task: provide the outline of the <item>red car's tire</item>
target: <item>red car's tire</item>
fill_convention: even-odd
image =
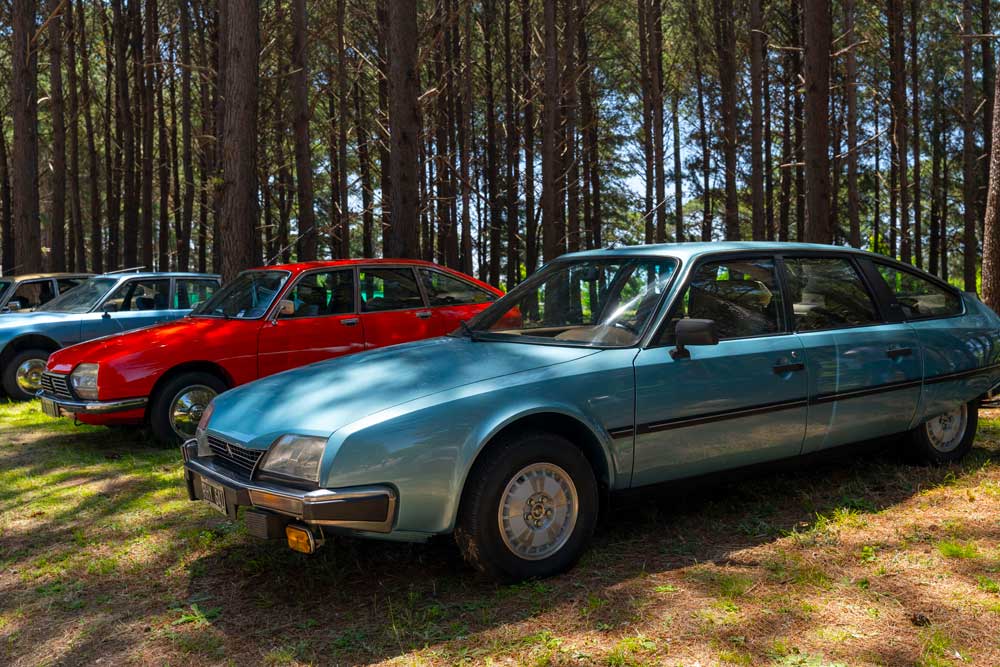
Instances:
[[[157,389],[149,404],[148,411],[150,427],[156,439],[164,445],[178,445],[186,439],[194,436],[194,429],[211,399],[228,388],[226,383],[217,376],[206,372],[186,372],[172,378]]]

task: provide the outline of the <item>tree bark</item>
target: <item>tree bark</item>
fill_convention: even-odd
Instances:
[[[984,303],[996,312],[1000,306],[1000,126],[994,126],[992,140],[989,144],[991,149],[989,156],[989,179],[984,222],[983,245],[982,294]],[[993,99],[995,105],[1000,103],[1000,91],[994,90]],[[994,105],[993,116],[1000,115],[1000,108]]]
[[[485,92],[486,142],[486,188],[488,204],[488,237],[489,245],[487,255],[488,281],[491,285],[499,286],[502,229],[500,223],[501,208],[499,198],[499,170],[497,150],[497,126],[494,79],[493,44],[494,36],[494,21],[496,13],[495,0],[485,0],[482,19],[484,59],[483,64]]]
[[[256,232],[257,211],[256,162],[258,58],[259,48],[258,16],[259,6],[256,0],[230,0],[224,41],[220,50],[225,52],[226,71],[224,93],[226,102],[222,148],[223,152],[223,179],[222,212],[220,223],[221,237],[214,240],[221,245],[223,279],[229,281],[240,271],[253,265],[253,239]]]
[[[913,190],[913,253],[915,266],[923,269],[922,226],[921,160],[920,126],[920,74],[921,68],[918,50],[918,40],[919,0],[911,0],[910,7],[911,11],[910,32],[911,108],[912,116]]]
[[[793,151],[791,130],[794,89],[794,74],[789,67],[791,59],[786,53],[784,60],[784,79],[782,89],[782,124],[779,186],[780,192],[777,237],[778,242],[786,242],[789,238],[789,227],[791,203],[793,166],[791,166]]]
[[[897,192],[899,224],[898,230],[899,240],[899,256],[902,262],[911,262],[911,244],[909,220],[909,209],[910,195],[908,181],[908,123],[906,109],[906,88],[905,45],[903,33],[903,0],[889,0],[888,9],[888,25],[890,48],[891,98],[893,113],[893,133],[894,159],[898,181],[898,188]]]
[[[360,67],[354,82],[355,128],[358,144],[358,157],[361,182],[362,206],[362,255],[366,258],[371,258],[375,256],[373,235],[374,224],[373,200],[369,143],[370,139],[361,86],[362,71]]]
[[[848,50],[845,56],[845,87],[847,123],[847,194],[849,229],[849,243],[856,248],[861,248],[860,217],[858,183],[859,160],[858,149],[857,89],[858,89],[856,41],[855,30],[855,0],[844,0],[845,40]]]
[[[638,0],[638,16],[640,89],[642,98],[642,119],[641,123],[645,192],[643,213],[644,231],[644,242],[651,245],[654,241],[655,224],[653,194],[655,181],[653,147],[653,111],[649,27],[649,0]]]
[[[350,237],[350,215],[348,199],[347,131],[349,124],[349,101],[347,63],[348,56],[345,36],[346,0],[337,0],[336,18],[337,22],[337,51],[338,55],[337,76],[337,86],[339,110],[338,127],[338,171],[339,181],[337,189],[339,195],[338,216],[339,227],[337,235],[340,241],[339,256],[343,258],[351,258]]]
[[[390,0],[388,4],[389,99],[389,118],[391,131],[390,168],[392,184],[391,211],[391,224],[386,234],[384,253],[385,257],[420,257],[418,214],[420,204],[418,197],[418,165],[417,156],[420,139],[420,112],[418,104],[417,41],[418,28],[416,0]]]
[[[765,222],[763,180],[763,156],[762,152],[763,132],[762,88],[763,84],[763,27],[761,5],[761,0],[750,0],[751,117],[751,189],[752,215],[751,219],[752,239],[756,241],[764,240],[766,235]]]
[[[981,182],[980,197],[982,201],[979,208],[984,212],[978,216],[981,235],[985,233],[985,228],[984,224],[987,187],[991,171],[990,161],[989,157],[992,153],[992,129],[994,114],[994,91],[995,65],[993,51],[993,44],[991,39],[979,39],[982,58],[982,83],[984,100],[982,104],[983,115],[982,122],[982,133],[984,140],[984,156],[981,166]],[[980,35],[992,35],[991,0],[981,0],[980,13]]]
[[[563,240],[558,231],[559,203],[557,188],[559,163],[556,151],[556,136],[558,129],[559,97],[559,84],[556,21],[556,0],[543,0],[544,17],[544,59],[542,153],[542,245],[543,261],[548,262],[564,252]]]
[[[308,261],[317,259],[317,246],[318,232],[315,221],[311,145],[309,124],[311,115],[308,98],[308,72],[307,51],[308,45],[306,0],[293,0],[292,75],[292,103],[294,111],[294,144],[298,209],[298,243],[297,254],[300,261]]]
[[[525,200],[525,272],[529,277],[537,269],[538,247],[538,219],[535,212],[535,120],[534,89],[532,75],[533,54],[532,49],[531,0],[521,0],[521,37],[522,41],[521,64],[521,97],[524,102],[523,122],[524,132],[524,160],[525,180],[524,184]]]
[[[941,128],[941,98],[942,94],[938,68],[935,66],[933,73],[934,86],[931,111],[932,117],[931,139],[932,167],[930,190],[930,219],[928,271],[933,274],[940,275],[939,261],[941,217],[940,196],[943,147]]]
[[[650,9],[648,16],[649,28],[649,64],[651,76],[652,117],[655,194],[655,243],[662,243],[666,241],[666,184],[664,134],[664,113],[665,109],[664,98],[663,66],[663,25],[662,0],[651,0]]]
[[[520,140],[518,116],[515,106],[515,84],[514,77],[516,70],[511,39],[511,17],[513,0],[504,0],[504,19],[505,113],[506,154],[505,158],[506,168],[505,180],[506,204],[506,247],[507,251],[506,264],[506,290],[512,289],[519,281],[520,269],[518,242],[519,214],[518,207],[519,144]]]
[[[65,214],[66,192],[66,132],[63,85],[62,78],[63,22],[61,0],[50,0],[47,8],[48,20],[49,74],[49,98],[48,103],[52,128],[51,163],[51,206],[49,214],[50,232],[50,251],[49,264],[54,271],[66,271],[66,233]]]
[[[66,45],[69,113],[68,135],[69,153],[69,165],[68,169],[70,216],[69,233],[70,241],[67,251],[67,266],[75,270],[86,271],[86,254],[82,215],[82,207],[80,175],[80,143],[79,134],[80,96],[77,72],[77,23],[82,23],[85,18],[85,13],[82,8],[77,18],[73,0],[67,0],[65,8],[65,41]],[[82,43],[80,48],[86,48]]]
[[[804,0],[804,80],[806,101],[804,110],[806,205],[806,222],[805,241],[815,243],[833,243],[833,232],[830,216],[829,109],[830,49],[832,34],[829,4],[823,0]]]
[[[90,232],[90,267],[96,274],[104,271],[103,242],[103,233],[101,215],[101,202],[99,194],[100,173],[98,166],[98,156],[96,144],[96,130],[93,118],[92,105],[92,91],[90,83],[90,46],[87,39],[86,22],[86,14],[82,4],[76,24],[79,39],[81,66],[80,90],[84,116],[84,126],[87,144],[88,168],[88,193]],[[108,173],[104,177],[110,181],[112,175]],[[107,118],[111,117],[109,107]],[[109,76],[108,86],[112,85]]]
[[[12,69],[10,98],[12,110],[13,132],[12,207],[14,247],[13,266],[4,268],[8,272],[27,273],[42,271],[41,237],[39,206],[38,157],[37,60],[37,51],[31,46],[36,27],[37,3],[33,0],[14,0],[12,7]]]
[[[14,262],[14,244],[11,203],[11,189],[7,142],[3,114],[0,114],[0,276],[5,275],[9,271],[13,272]]]
[[[973,44],[971,38],[962,38],[963,64],[962,106],[963,146],[962,154],[963,160],[963,273],[964,287],[966,291],[975,292],[977,279],[977,258],[976,219],[975,206],[977,193],[974,115],[976,104],[973,74]],[[962,9],[962,24],[967,34],[972,30],[971,0],[963,0]]]
[[[177,247],[177,267],[179,271],[188,271],[190,262],[190,242],[192,233],[195,192],[193,157],[192,124],[192,88],[191,73],[193,64],[191,46],[191,10],[189,0],[179,0],[180,20],[181,93],[181,158],[184,184],[181,207],[181,227],[176,239]]]
[[[737,187],[737,156],[738,144],[736,106],[736,82],[737,76],[735,52],[736,43],[734,21],[734,10],[732,0],[714,0],[715,45],[718,58],[718,66],[720,89],[720,109],[722,120],[722,144],[725,173],[725,219],[724,217],[725,240],[740,240],[739,205]]]
[[[141,54],[136,54],[137,73],[141,72],[141,76],[137,76],[137,84],[142,90],[142,225],[142,265],[148,268],[153,267],[154,249],[153,235],[154,231],[154,219],[153,212],[155,101],[156,78],[153,61],[158,58],[157,5],[156,0],[145,0],[143,43]],[[138,63],[141,56],[143,63]]]

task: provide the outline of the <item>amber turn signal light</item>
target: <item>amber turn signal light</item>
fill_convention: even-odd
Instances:
[[[295,551],[307,554],[313,554],[317,547],[316,541],[311,530],[303,526],[295,525],[287,525],[285,531],[289,548]]]

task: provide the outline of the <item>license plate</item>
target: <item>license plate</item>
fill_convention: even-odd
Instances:
[[[41,405],[43,413],[47,416],[57,418],[61,417],[61,411],[58,405],[50,399],[45,398],[41,398]]]
[[[228,514],[227,510],[226,501],[225,490],[223,486],[205,478],[201,478],[202,499],[210,505],[214,509],[224,514]]]

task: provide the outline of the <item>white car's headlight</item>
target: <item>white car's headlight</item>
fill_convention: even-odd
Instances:
[[[315,482],[319,482],[319,468],[327,440],[323,437],[318,437],[295,435],[283,435],[270,446],[260,470],[299,479]]]
[[[98,376],[99,364],[79,364],[70,375],[70,379],[73,389],[80,398],[91,400],[96,400],[98,397]]]

